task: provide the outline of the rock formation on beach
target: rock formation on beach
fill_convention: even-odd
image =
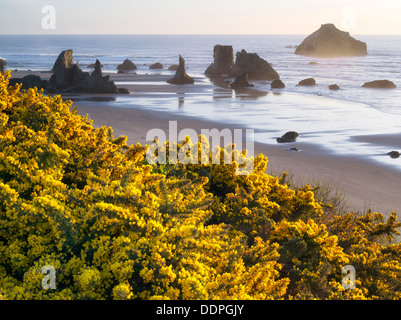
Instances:
[[[250,83],[249,84],[248,76],[246,72],[242,72],[244,73],[239,74],[231,84],[230,87],[233,89],[245,88],[250,87],[254,87],[254,85]]]
[[[7,64],[7,62],[3,59],[0,58],[0,72],[4,72],[4,68]]]
[[[256,80],[273,80],[281,78],[279,75],[267,61],[259,57],[257,53],[248,53],[244,50],[240,50],[242,51],[236,53],[236,60],[231,73],[234,77],[244,72],[248,74],[249,79]]]
[[[334,24],[323,24],[320,29],[310,35],[299,45],[295,51],[295,54],[309,56],[323,57],[328,58],[346,56],[362,56],[367,54],[367,44],[351,37],[349,33],[337,29]]]
[[[234,64],[233,51],[232,46],[228,46],[216,45],[214,48],[214,62],[206,69],[205,74],[212,77],[236,77],[246,71],[249,79],[254,80],[269,80],[280,79],[279,75],[267,61],[259,57],[257,53],[247,53],[246,50],[242,50],[236,53],[236,58]]]
[[[275,140],[279,143],[290,143],[295,142],[298,137],[299,137],[299,133],[298,133],[294,131],[288,131],[290,132],[286,132],[282,137],[279,137]]]
[[[170,66],[169,66],[168,70],[171,71],[176,71],[178,69],[179,65],[175,64],[174,64]]]
[[[163,69],[163,64],[159,63],[161,62],[157,62],[149,66],[149,69]]]
[[[194,79],[188,75],[187,74],[185,70],[185,61],[180,54],[179,59],[179,64],[174,77],[171,79],[167,81],[167,83],[174,84],[192,84],[194,83]]]
[[[280,79],[276,79],[272,81],[271,86],[272,89],[280,89],[285,88],[285,84]]]
[[[48,92],[70,92],[115,93],[119,92],[114,82],[109,80],[109,76],[102,77],[101,65],[99,60],[96,60],[95,69],[90,75],[88,72],[83,72],[78,63],[74,64],[73,61],[73,50],[66,50],[61,52],[54,65],[52,70],[53,74],[48,82],[46,87]]]
[[[26,75],[25,77],[21,78],[11,78],[9,81],[9,86],[13,86],[18,83],[21,84],[21,89],[26,90],[30,88],[34,88],[35,87],[39,89],[46,89],[46,87],[47,81],[40,78],[40,76],[34,75]]]
[[[400,152],[396,151],[390,151],[392,152],[388,152],[387,155],[389,155],[391,158],[396,159],[400,157],[401,156]]]
[[[215,76],[230,76],[234,63],[233,49],[232,46],[222,45],[215,45],[213,53],[214,61],[206,70],[205,73],[206,75]]]
[[[337,90],[340,90],[340,87],[336,84],[331,84],[333,85],[329,85],[328,88],[331,90],[335,90],[333,91]]]
[[[87,68],[95,68],[96,63],[95,65],[95,63],[91,64],[89,64],[88,63]],[[103,66],[101,63],[100,67],[103,68]]]
[[[131,60],[127,59],[125,59],[122,64],[118,65],[117,68],[118,71],[127,71],[136,70],[137,68],[137,67]]]
[[[396,88],[396,86],[392,81],[386,80],[377,80],[373,81],[367,82],[362,85],[362,87],[367,88],[371,88],[388,89],[392,89]]]
[[[306,78],[308,79],[301,80],[298,84],[298,86],[315,86],[316,84],[316,82],[314,78]]]

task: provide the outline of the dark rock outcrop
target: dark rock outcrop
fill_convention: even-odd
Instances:
[[[126,88],[118,88],[118,92],[122,94],[129,94],[130,93],[128,89]]]
[[[301,80],[298,84],[298,86],[315,86],[316,84],[316,82],[314,78],[306,78],[308,79]]]
[[[95,62],[94,64],[91,64],[87,65],[87,68],[95,68],[95,64],[96,66]],[[103,68],[103,66],[101,63],[100,67]]]
[[[178,69],[179,65],[175,64],[174,64],[170,66],[169,66],[168,70],[171,71],[176,71]]]
[[[82,71],[78,64],[73,64],[73,54],[72,50],[66,50],[61,53],[57,59],[52,70],[53,74],[47,84],[46,88],[48,92],[70,92],[117,93],[118,91],[114,82],[109,80],[109,76],[103,77],[99,60],[96,60],[95,69],[91,74]]]
[[[281,78],[279,75],[267,61],[259,57],[257,53],[248,53],[244,50],[240,50],[242,51],[236,53],[236,60],[231,72],[232,76],[237,76],[245,71],[248,75],[249,79],[254,80],[273,80]]]
[[[272,81],[271,86],[272,89],[280,89],[285,88],[285,84],[280,79],[276,79]]]
[[[375,88],[388,89],[392,89],[396,88],[396,86],[392,81],[386,80],[374,80],[376,81],[367,82],[362,85],[362,87],[367,88]]]
[[[159,62],[157,62],[149,66],[149,69],[163,69],[163,65]]]
[[[233,89],[245,88],[250,87],[254,87],[254,85],[250,83],[249,84],[248,76],[246,72],[242,72],[244,73],[239,74],[231,84],[230,87]]]
[[[333,85],[329,85],[328,88],[331,90],[340,90],[340,87],[336,84],[331,84]]]
[[[295,51],[295,54],[308,56],[327,57],[325,58],[347,56],[362,56],[367,54],[367,44],[351,37],[349,33],[337,29],[334,24],[323,24],[320,29],[310,35],[299,45]]]
[[[40,78],[40,76],[34,75],[28,75],[22,78],[11,78],[9,81],[9,86],[13,86],[18,83],[21,84],[21,89],[26,90],[31,89],[29,88],[45,89],[47,81]]]
[[[74,71],[75,68],[73,64],[73,50],[68,50],[62,51],[56,60],[52,69],[53,74],[48,82],[48,91],[53,91],[57,92],[59,90],[65,90],[73,85]]]
[[[232,69],[234,65],[234,61],[233,50],[232,46],[219,45],[215,45],[213,53],[214,61],[210,66],[206,69],[205,74],[211,76],[222,76],[226,75],[227,76],[231,74]]]
[[[187,74],[185,70],[185,61],[180,54],[179,59],[179,64],[174,77],[171,79],[167,81],[167,83],[174,84],[192,84],[194,83],[194,79],[188,75]]]
[[[299,135],[297,132],[293,131],[290,131],[286,133],[281,137],[280,137],[275,140],[279,143],[288,143],[295,142]]]
[[[122,64],[121,64],[117,66],[117,70],[125,71],[136,70],[137,68],[137,67],[131,60],[127,59],[125,59]]]
[[[396,151],[392,151],[387,153],[391,158],[395,159],[400,157],[401,156],[400,152]]]
[[[7,63],[4,59],[0,59],[0,72],[4,73],[2,72],[4,72],[4,68],[7,64]]]
[[[259,57],[257,53],[248,53],[244,50],[236,53],[236,58],[234,64],[233,50],[232,46],[215,45],[214,50],[214,62],[206,69],[205,74],[211,77],[236,77],[246,71],[249,79],[254,80],[269,80],[280,79],[279,75],[267,61]]]

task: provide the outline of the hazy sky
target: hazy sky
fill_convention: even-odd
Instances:
[[[401,0],[252,0],[91,0],[0,0],[0,34],[7,34],[140,34],[304,34],[308,34],[318,29],[321,24],[331,22],[341,29],[349,31],[354,34],[401,34]],[[55,10],[55,15],[48,11],[42,12],[43,7],[51,5]]]

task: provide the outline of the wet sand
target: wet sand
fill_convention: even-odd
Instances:
[[[318,181],[323,184],[329,184],[335,189],[342,193],[349,202],[352,209],[363,211],[370,209],[374,211],[382,212],[387,215],[393,211],[401,212],[401,199],[399,192],[401,181],[401,172],[386,167],[361,158],[340,156],[323,152],[315,145],[302,144],[302,152],[290,151],[288,146],[280,145],[271,145],[255,143],[255,155],[262,153],[269,158],[268,171],[278,174],[285,171],[298,180],[313,183]],[[191,117],[181,116],[177,114],[154,112],[146,110],[112,107],[91,102],[77,102],[77,108],[79,113],[83,115],[88,114],[96,127],[103,126],[112,126],[115,136],[124,135],[128,137],[128,143],[152,144],[144,138],[150,129],[158,128],[168,133],[169,121],[177,121],[179,131],[185,128],[191,128],[200,133],[201,129],[247,129],[225,124],[219,124]]]

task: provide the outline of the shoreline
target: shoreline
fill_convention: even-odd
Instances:
[[[354,209],[363,212],[369,209],[376,212],[382,212],[386,217],[393,211],[401,212],[401,197],[397,197],[395,190],[399,189],[401,178],[400,172],[366,159],[319,152],[318,146],[304,144],[302,152],[289,151],[287,146],[263,144],[255,142],[255,156],[262,153],[268,158],[267,172],[281,173],[285,171],[299,181],[305,181],[311,183],[318,181],[331,186],[336,190],[343,194],[350,204],[350,210]],[[92,120],[95,127],[106,126],[112,127],[114,136],[127,135],[129,144],[139,142],[143,145],[151,143],[145,141],[146,134],[150,129],[159,128],[168,134],[168,121],[177,121],[179,131],[185,128],[191,128],[200,133],[201,129],[247,129],[243,127],[224,124],[166,112],[161,113],[148,110],[110,106],[85,101],[74,103],[80,115],[87,115]]]

